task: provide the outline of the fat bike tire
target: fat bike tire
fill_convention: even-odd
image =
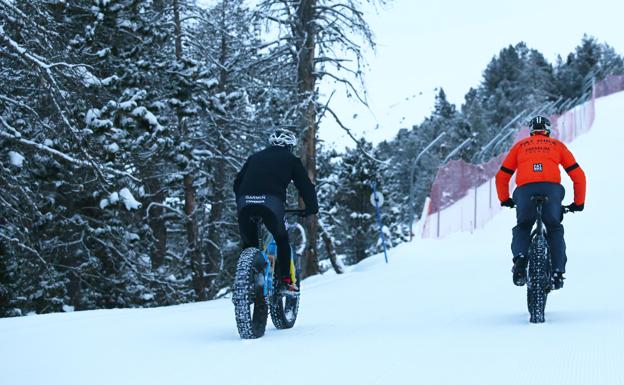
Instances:
[[[541,323],[545,322],[545,310],[548,294],[551,289],[551,279],[549,258],[547,240],[541,236],[536,236],[532,241],[529,252],[528,280],[527,285],[527,304],[530,317],[530,323]]]
[[[295,324],[297,319],[300,301],[300,292],[290,294],[282,292],[282,285],[278,280],[274,280],[274,284],[273,297],[270,304],[270,313],[272,322],[277,329],[287,329],[292,328]],[[297,254],[297,250],[293,247],[291,247],[291,255],[295,256],[295,271],[297,282],[300,283],[300,274],[301,268],[300,263],[301,259]]]
[[[295,325],[298,313],[300,298],[300,293],[292,294],[288,294],[280,293],[281,287],[279,282],[275,281],[274,294],[270,306],[270,313],[272,322],[277,329],[287,329],[291,328]]]
[[[239,334],[242,339],[253,339],[261,337],[265,334],[268,315],[268,304],[263,292],[264,278],[264,269],[266,263],[262,254],[257,248],[247,248],[242,251],[238,261],[235,278],[233,295],[232,299],[234,304],[236,324]]]

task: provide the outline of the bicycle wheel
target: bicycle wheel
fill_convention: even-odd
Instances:
[[[529,253],[528,279],[527,286],[527,304],[531,323],[541,323],[545,322],[545,308],[548,294],[551,288],[550,266],[547,241],[543,235],[537,235],[532,238]]]
[[[293,327],[296,321],[298,313],[300,296],[299,293],[291,295],[289,294],[283,294],[278,291],[278,284],[276,281],[274,295],[270,305],[270,311],[272,322],[277,329],[288,329]]]
[[[264,293],[264,269],[267,265],[263,254],[257,248],[247,248],[242,251],[237,266],[234,285],[233,300],[235,311],[235,317],[239,334],[242,339],[251,339],[258,338],[264,335],[268,316],[268,305]]]
[[[274,280],[274,292],[270,305],[270,313],[273,324],[278,329],[288,329],[293,327],[297,318],[300,300],[300,292],[291,294],[285,294],[281,292],[280,282],[278,280]],[[294,258],[293,263],[295,267],[296,281],[299,282],[300,278],[300,266],[299,259],[294,249],[291,245],[291,254]]]

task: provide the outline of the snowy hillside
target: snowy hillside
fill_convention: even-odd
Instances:
[[[199,384],[430,384],[624,384],[624,301],[620,298],[624,290],[624,250],[618,225],[624,212],[619,199],[624,185],[614,160],[624,139],[622,111],[624,92],[596,101],[596,119],[592,131],[569,146],[589,178],[586,211],[565,217],[569,261],[566,286],[549,297],[545,324],[529,325],[525,302],[526,290],[512,285],[509,245],[514,218],[512,211],[504,211],[480,232],[459,234],[440,240],[417,240],[389,251],[390,264],[384,265],[383,255],[367,259],[342,276],[328,274],[305,280],[299,319],[293,330],[277,331],[270,325],[264,338],[242,342],[237,334],[232,305],[229,299],[166,308],[95,311],[0,319],[0,385]],[[571,190],[564,203],[571,202]]]

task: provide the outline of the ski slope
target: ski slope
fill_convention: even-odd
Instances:
[[[592,130],[569,146],[589,178],[586,211],[568,215],[565,220],[569,263],[565,288],[549,296],[545,324],[529,325],[524,288],[517,288],[511,283],[509,242],[515,215],[508,209],[478,232],[457,234],[441,240],[417,240],[389,251],[390,264],[384,264],[383,255],[371,257],[340,276],[329,273],[304,281],[300,318],[293,329],[278,331],[270,325],[263,339],[242,341],[237,333],[230,299],[151,309],[105,310],[0,319],[0,385],[57,385],[264,384],[424,384],[428,385],[507,384],[588,384],[611,385],[624,383],[624,278],[624,250],[619,222],[624,218],[620,192],[624,189],[617,157],[624,139],[623,92],[596,101],[596,120]],[[570,184],[565,204],[571,202]]]

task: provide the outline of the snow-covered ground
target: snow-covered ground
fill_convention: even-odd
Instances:
[[[619,223],[624,218],[620,192],[624,189],[618,157],[624,138],[622,109],[624,92],[597,101],[595,127],[570,146],[589,178],[586,211],[565,217],[569,261],[566,286],[549,297],[545,324],[529,325],[524,288],[512,286],[509,244],[514,218],[511,210],[505,211],[478,232],[457,234],[441,240],[417,240],[389,251],[390,264],[384,264],[383,255],[367,259],[342,276],[328,274],[305,280],[299,320],[292,330],[279,331],[269,326],[263,339],[240,341],[236,329],[232,304],[229,299],[155,309],[107,310],[0,319],[0,384],[66,385],[255,384],[457,384],[624,384],[624,278],[624,254]],[[565,203],[572,201],[570,190]]]

